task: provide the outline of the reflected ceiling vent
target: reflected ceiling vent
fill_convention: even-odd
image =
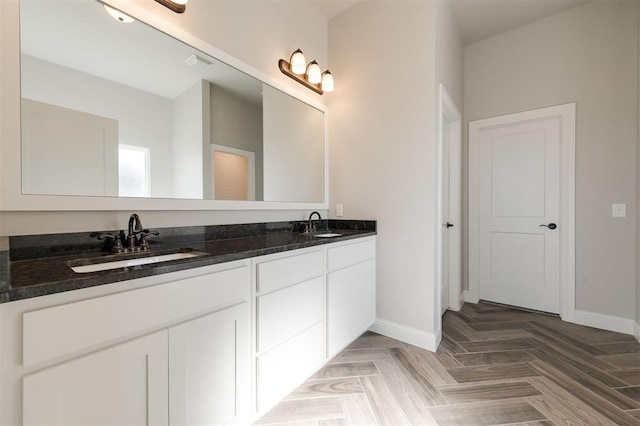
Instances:
[[[110,7],[106,5],[103,5],[108,14],[116,20],[123,23],[130,23],[135,22],[133,18],[125,14],[120,11]]]
[[[206,68],[213,64],[212,62],[208,60],[194,54],[190,56],[184,61],[184,62],[191,67],[198,70],[201,70]]]

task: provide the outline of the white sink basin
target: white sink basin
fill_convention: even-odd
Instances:
[[[341,236],[343,235],[339,233],[325,233],[323,234],[315,234],[314,237],[319,238],[329,238]]]
[[[72,270],[77,273],[86,273],[95,272],[125,268],[170,261],[196,257],[206,255],[209,253],[193,251],[195,252],[181,252],[162,255],[153,255],[131,259],[121,260],[116,260],[99,263],[88,264],[75,266],[69,265]]]

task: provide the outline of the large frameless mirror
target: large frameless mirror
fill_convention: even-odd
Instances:
[[[322,203],[324,191],[324,113],[309,105],[137,20],[130,22],[114,19],[101,2],[82,0],[20,0],[21,73],[22,187],[23,194],[46,195],[129,197]]]

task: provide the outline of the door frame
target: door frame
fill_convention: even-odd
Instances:
[[[479,179],[478,146],[479,133],[484,129],[509,123],[525,122],[557,117],[561,119],[560,176],[560,290],[560,315],[563,320],[573,322],[575,317],[575,172],[576,102],[543,108],[469,122],[469,222],[468,226],[469,272],[469,289],[465,297],[466,302],[477,303],[479,299],[479,246],[479,194],[478,183]]]
[[[443,234],[443,188],[444,152],[446,142],[444,138],[444,125],[449,126],[450,130],[449,144],[453,144],[453,151],[459,154],[449,157],[457,159],[457,172],[460,176],[458,182],[450,182],[450,188],[456,186],[459,195],[458,212],[453,214],[461,218],[461,190],[462,178],[461,174],[462,150],[462,116],[443,84],[439,84],[439,106],[437,126],[438,135],[437,140],[437,180],[435,250],[435,313],[437,330],[441,330],[442,310],[442,281],[443,277],[442,264],[443,252],[442,248]],[[461,306],[462,283],[460,279],[456,286],[449,285],[449,303],[450,307],[453,301],[457,301],[455,308],[459,310]],[[457,260],[458,268],[462,268],[462,256]],[[461,254],[461,240],[459,250]]]

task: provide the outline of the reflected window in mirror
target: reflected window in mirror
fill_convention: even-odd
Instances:
[[[150,174],[150,153],[148,148],[119,144],[119,151],[118,163],[119,171],[119,196],[124,197],[148,197],[150,190],[149,176]]]

